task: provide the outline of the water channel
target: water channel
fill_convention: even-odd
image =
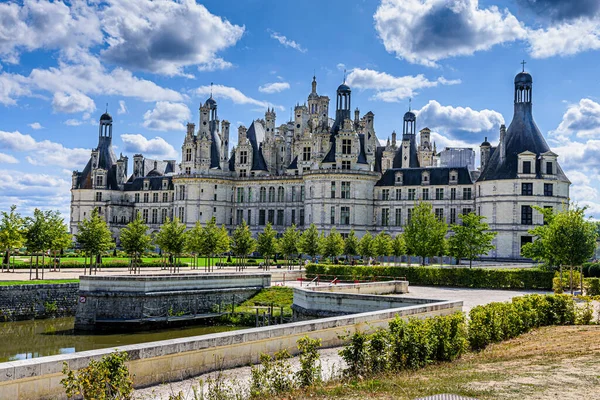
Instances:
[[[227,326],[190,326],[149,331],[121,333],[91,334],[87,332],[74,332],[74,317],[0,323],[0,362],[11,361],[104,348],[186,337],[243,329],[243,327]]]

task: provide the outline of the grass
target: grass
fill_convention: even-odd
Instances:
[[[458,361],[433,365],[420,370],[396,372],[363,379],[333,381],[320,387],[294,393],[285,398],[348,399],[411,399],[444,393],[451,393],[482,400],[543,399],[549,398],[572,399],[600,399],[600,325],[587,326],[558,326],[541,328],[508,341],[490,346],[480,353],[468,353]]]
[[[81,268],[85,263],[89,264],[90,260],[83,257],[62,257],[61,261],[64,265],[81,264]],[[122,263],[124,267],[128,266],[130,261],[129,257],[103,257],[102,259],[103,263]],[[20,267],[25,266],[29,267],[30,256],[15,256],[15,266]],[[141,259],[143,263],[157,263],[161,262],[161,258],[145,257]],[[186,263],[191,265],[194,259],[191,257],[183,257],[178,260],[183,263]],[[197,258],[198,266],[202,267],[206,266],[206,258],[202,257]],[[217,262],[226,262],[227,257],[221,258],[212,258],[212,263],[213,267]],[[45,257],[46,264],[52,263],[52,257]],[[264,260],[261,259],[256,259],[256,266]],[[40,265],[42,261],[42,257],[39,257]],[[255,264],[248,264],[249,268]],[[237,261],[237,258],[232,258],[233,261]],[[35,267],[35,256],[33,262]],[[13,262],[11,258],[11,269]]]
[[[16,285],[37,284],[53,284],[74,283],[78,283],[80,279],[57,279],[53,280],[35,280],[17,281],[19,280],[11,281],[0,281],[0,286],[12,286]]]

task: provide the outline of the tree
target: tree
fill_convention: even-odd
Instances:
[[[230,248],[230,238],[227,230],[225,226],[223,225],[222,225],[218,232],[218,238],[217,242],[216,253],[220,255],[218,256],[221,258],[223,254],[229,252]]]
[[[542,208],[538,206],[534,206],[532,207],[543,215],[544,225],[537,226],[527,232],[534,236],[535,240],[524,245],[521,250],[522,257],[527,257],[539,262],[543,262],[550,266],[557,266],[557,261],[553,249],[548,247],[549,241],[548,243],[547,236],[549,231],[549,227],[554,218],[554,213],[553,208]]]
[[[249,228],[244,219],[241,225],[238,225],[233,234],[232,239],[231,248],[235,255],[241,258],[242,260],[239,270],[241,270],[245,264],[246,259],[247,255],[251,253],[255,250],[256,246],[256,242],[253,238]]]
[[[293,225],[285,230],[282,236],[278,241],[278,249],[279,253],[283,254],[285,258],[288,269],[290,269],[290,262],[289,260],[292,255],[298,253],[299,243],[298,244],[300,235],[295,225]]]
[[[371,234],[367,231],[362,237],[359,242],[359,253],[365,261],[366,258],[368,264],[370,264],[370,258],[374,256],[373,238]]]
[[[411,218],[405,228],[404,237],[406,243],[407,251],[410,255],[415,255],[421,257],[421,264],[425,265],[425,257],[431,257],[440,255],[443,251],[445,246],[445,237],[447,230],[447,226],[445,222],[438,219],[433,212],[431,204],[422,202],[413,209]]]
[[[190,253],[194,254],[193,268],[197,268],[198,260],[198,255],[203,254],[204,245],[203,242],[203,228],[200,222],[198,220],[193,228],[186,232],[185,239],[185,250]]]
[[[299,247],[301,252],[311,256],[313,263],[317,254],[319,254],[319,233],[314,223],[309,226],[309,228],[303,232],[300,238]]]
[[[382,262],[381,257],[388,256],[392,253],[392,246],[391,239],[390,235],[382,231],[373,239],[373,250],[375,257],[379,257]]]
[[[4,211],[1,212],[0,229],[0,246],[5,253],[6,251],[6,259],[7,273],[10,269],[10,255],[12,250],[23,246],[24,240],[24,221],[20,214],[16,212],[16,205],[12,205],[8,213]],[[4,271],[4,262],[2,262],[2,271]],[[13,265],[13,273],[14,271],[14,263]]]
[[[394,238],[392,242],[392,253],[394,256],[397,264],[397,258],[402,256],[402,255],[406,254],[406,246],[403,234],[397,234]]]
[[[477,215],[473,212],[465,215],[459,215],[463,224],[453,224],[452,229],[454,233],[448,240],[448,248],[450,255],[456,258],[460,265],[460,258],[467,258],[469,261],[469,267],[472,268],[472,261],[477,257],[481,255],[487,255],[489,251],[496,247],[492,244],[497,232],[489,232],[489,225],[484,221],[485,217]]]
[[[48,219],[49,241],[49,248],[53,255],[53,265],[55,271],[57,267],[61,268],[57,257],[57,253],[72,245],[72,235],[68,232],[68,228],[60,212],[57,211],[50,214]]]
[[[598,234],[594,223],[585,219],[585,212],[586,208],[580,208],[573,205],[570,209],[561,211],[555,215],[549,226],[547,234],[544,239],[548,242],[544,246],[552,250],[559,265],[568,265],[570,269],[570,288],[572,294],[573,292],[573,267],[582,265],[586,261],[594,255],[596,247],[596,241]],[[561,271],[561,283],[562,281],[562,269]]]
[[[329,235],[323,238],[321,242],[321,253],[324,258],[330,257],[333,263],[333,259],[339,256],[343,253],[344,249],[344,240],[341,235],[337,231],[334,226],[330,231]]]
[[[173,272],[178,271],[178,256],[183,252],[186,242],[185,225],[180,222],[178,218],[171,220],[168,217],[166,221],[161,227],[160,231],[156,234],[155,241],[156,245],[158,245],[163,252],[169,254],[169,265]]]
[[[276,253],[277,243],[276,235],[277,233],[272,227],[271,223],[269,222],[261,233],[258,233],[257,240],[257,251],[262,255],[265,260],[265,270],[269,270],[271,257]]]
[[[352,229],[344,241],[344,253],[346,256],[346,258],[351,257],[353,257],[359,253],[358,249],[359,245],[359,243],[358,239],[355,234],[355,231]]]
[[[219,247],[220,231],[216,224],[216,220],[213,216],[207,223],[202,233],[202,241],[203,243],[202,252],[206,257],[206,269],[209,273],[212,268],[212,259],[215,254],[217,254]]]
[[[152,238],[147,234],[148,226],[143,221],[140,213],[138,212],[134,220],[121,230],[120,237],[121,246],[125,252],[131,256],[131,269],[134,273],[141,272],[141,255],[147,250],[152,249]]]
[[[112,248],[114,244],[110,230],[109,230],[105,221],[99,214],[97,208],[94,208],[89,218],[82,221],[78,224],[78,233],[75,235],[76,239],[85,255],[90,257],[90,275],[93,267],[97,273],[97,264],[96,257],[103,252]],[[84,266],[84,276],[85,274],[85,264]]]

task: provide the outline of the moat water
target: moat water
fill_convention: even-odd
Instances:
[[[74,317],[12,322],[0,323],[0,362],[19,360],[98,349],[162,340],[203,335],[221,332],[243,329],[243,327],[225,326],[191,326],[139,332],[93,334],[74,331]]]

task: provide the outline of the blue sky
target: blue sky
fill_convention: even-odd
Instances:
[[[599,175],[600,131],[600,78],[597,73],[600,44],[600,1],[581,0],[574,4],[560,0],[330,0],[295,2],[260,0],[154,1],[139,0],[83,1],[0,1],[0,117],[0,210],[16,203],[26,215],[36,207],[59,209],[68,215],[71,170],[83,168],[97,140],[97,121],[107,106],[114,119],[113,134],[117,154],[142,153],[151,158],[179,158],[185,123],[196,122],[199,104],[207,98],[212,81],[220,118],[232,122],[233,144],[239,123],[247,126],[270,106],[275,107],[278,125],[288,120],[291,106],[306,101],[313,73],[317,76],[318,92],[333,97],[346,69],[353,107],[374,112],[377,137],[383,141],[400,125],[410,97],[418,118],[418,128],[430,127],[439,149],[449,145],[478,146],[486,136],[497,143],[499,124],[512,120],[513,79],[524,60],[534,79],[534,117],[573,184],[571,191],[573,200],[590,207],[590,214],[600,219]]]

